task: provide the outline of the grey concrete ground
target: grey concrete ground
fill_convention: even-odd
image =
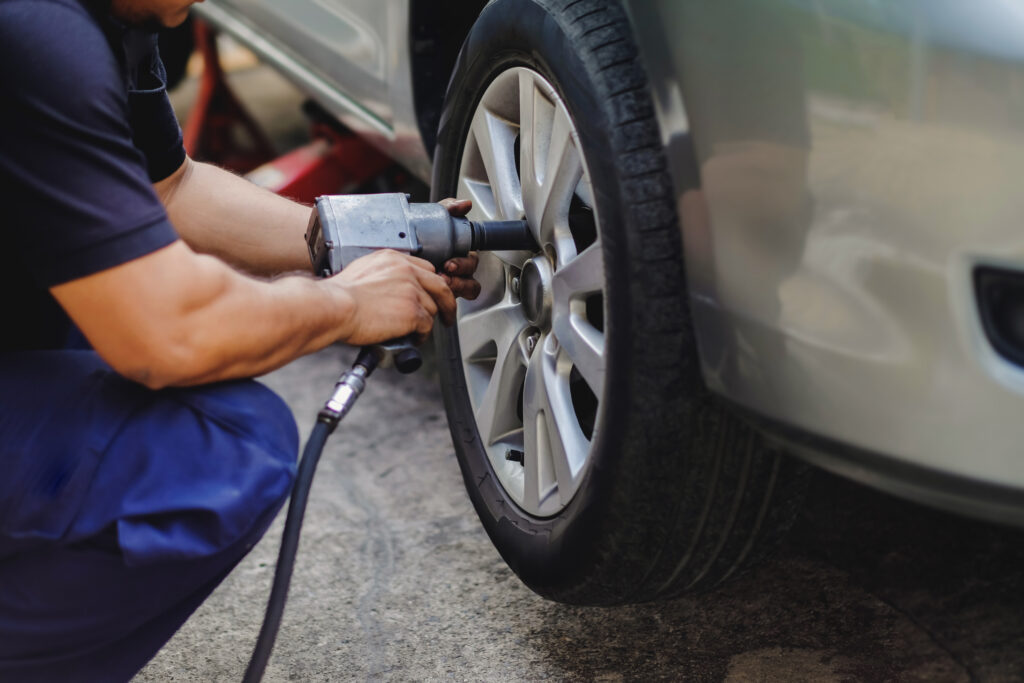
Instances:
[[[942,514],[882,495],[821,473],[815,477],[810,498],[790,537],[775,557],[716,591],[667,603],[607,609],[574,608],[543,601],[517,582],[482,531],[464,491],[450,443],[435,377],[428,371],[406,378],[382,371],[328,446],[314,487],[289,604],[267,679],[274,681],[417,680],[523,681],[546,680],[851,681],[1011,681],[1024,679],[1024,533]],[[238,681],[255,639],[268,591],[283,519],[278,519],[267,536],[140,675],[138,681]],[[334,348],[296,362],[265,379],[289,402],[304,432],[351,350]],[[257,113],[278,126],[296,98],[256,70],[237,78],[255,88],[264,105]]]
[[[567,607],[542,600],[523,587],[502,562],[478,524],[464,490],[450,444],[437,384],[428,373],[405,378],[382,371],[328,447],[315,482],[292,592],[268,680],[602,680],[815,681],[874,680],[1008,681],[1024,679],[1024,534],[940,514],[820,475],[800,522],[776,557],[717,591],[664,604],[605,609]],[[238,680],[253,644],[269,587],[280,531],[280,518],[268,535],[142,674],[140,681]],[[289,401],[304,433],[350,350],[332,349],[273,373],[266,381]]]

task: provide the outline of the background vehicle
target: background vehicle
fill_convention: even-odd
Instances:
[[[543,595],[574,603],[606,603],[650,599],[721,581],[787,524],[798,500],[803,473],[779,448],[873,485],[943,507],[1016,524],[1024,520],[1024,427],[1017,417],[1024,408],[1024,285],[1019,231],[1024,195],[1018,191],[1024,123],[1024,14],[997,0],[868,4],[844,0],[775,0],[763,3],[583,0],[506,0],[446,3],[321,0],[209,0],[201,13],[290,76],[330,111],[432,184],[433,196],[470,196],[479,217],[528,219],[543,250],[490,256],[481,263],[482,297],[462,304],[457,330],[439,333],[443,389],[455,446],[472,501],[499,552],[527,584]]]

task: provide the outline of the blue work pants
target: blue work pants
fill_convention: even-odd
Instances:
[[[298,444],[296,428],[288,408],[272,391],[253,381],[228,382],[193,388],[152,391],[116,375],[94,352],[66,350],[0,353],[0,681],[126,681],[153,656],[262,535],[290,492]]]

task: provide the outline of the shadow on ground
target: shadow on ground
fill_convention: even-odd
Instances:
[[[1024,675],[1024,590],[1024,532],[935,512],[816,471],[809,500],[788,539],[772,559],[715,591],[662,604],[610,609],[552,607],[546,621],[528,637],[566,677],[605,680],[663,678],[700,680],[1020,680]]]

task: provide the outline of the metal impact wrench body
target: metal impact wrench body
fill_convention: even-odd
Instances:
[[[526,221],[477,221],[451,216],[443,206],[435,203],[409,203],[407,195],[399,193],[364,195],[327,195],[318,197],[305,235],[315,274],[325,277],[338,273],[355,259],[377,250],[390,249],[425,259],[438,268],[451,258],[465,255],[472,251],[536,251],[538,247]],[[407,337],[371,346],[382,368],[392,364],[401,372],[408,373],[420,368],[422,358],[411,337]]]

